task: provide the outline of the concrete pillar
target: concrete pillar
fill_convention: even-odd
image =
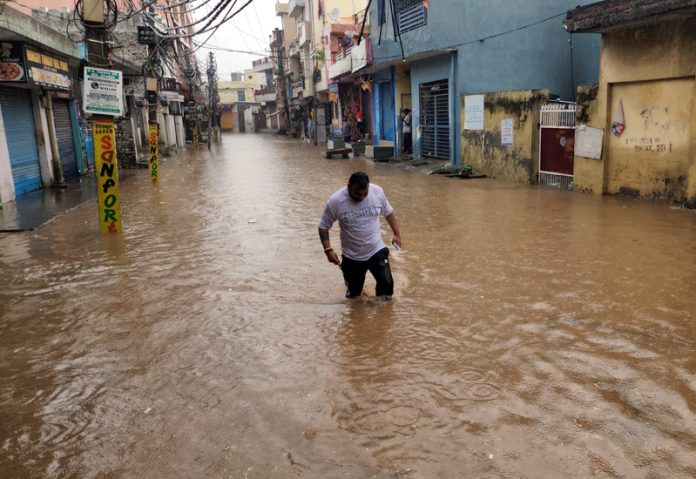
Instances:
[[[39,92],[34,90],[31,94],[34,117],[35,131],[36,139],[38,150],[42,183],[45,188],[53,184],[54,178],[52,165],[53,157],[50,141],[49,132],[49,128],[46,110],[40,97]]]

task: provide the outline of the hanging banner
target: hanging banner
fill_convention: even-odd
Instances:
[[[149,153],[150,175],[151,182],[155,184],[158,180],[159,154],[158,144],[159,128],[159,123],[149,123]]]
[[[109,120],[94,121],[92,126],[95,152],[95,164],[97,176],[97,192],[99,213],[100,231],[104,233],[122,233],[121,205],[120,198],[117,161],[115,135],[113,121]]]

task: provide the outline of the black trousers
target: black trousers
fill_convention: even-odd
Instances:
[[[361,295],[368,269],[376,281],[376,296],[392,296],[394,285],[388,258],[390,250],[386,247],[379,251],[366,261],[357,261],[343,256],[341,266],[345,282],[348,289],[346,297],[356,297]]]

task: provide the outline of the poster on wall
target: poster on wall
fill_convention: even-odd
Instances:
[[[513,119],[505,119],[501,121],[501,146],[513,146]]]
[[[467,130],[482,131],[484,128],[484,95],[466,95],[464,98],[464,112],[465,116],[464,121],[464,129]]]
[[[584,125],[581,125],[576,128],[575,155],[578,156],[594,159],[601,159],[603,140],[604,130],[600,128],[595,128]]]

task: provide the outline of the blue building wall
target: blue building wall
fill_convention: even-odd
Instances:
[[[419,116],[416,101],[419,83],[449,77],[452,100],[453,127],[460,132],[460,114],[459,99],[460,95],[498,91],[546,88],[566,100],[573,100],[575,85],[598,82],[600,35],[570,36],[561,25],[566,11],[592,1],[564,0],[439,0],[430,2],[427,24],[401,35],[406,60],[411,64],[411,82],[415,117]],[[372,2],[370,17],[374,64],[387,66],[401,61],[401,50],[391,24],[391,12],[386,1],[386,21],[382,26],[381,45],[378,40],[380,28],[377,14],[378,2]],[[460,136],[457,132],[452,153],[453,161],[458,162],[460,153]],[[443,77],[446,62],[451,71]],[[443,54],[439,59],[422,59]],[[420,151],[414,137],[415,153]],[[435,68],[437,73],[428,73],[428,68]],[[418,124],[414,117],[414,128]]]

